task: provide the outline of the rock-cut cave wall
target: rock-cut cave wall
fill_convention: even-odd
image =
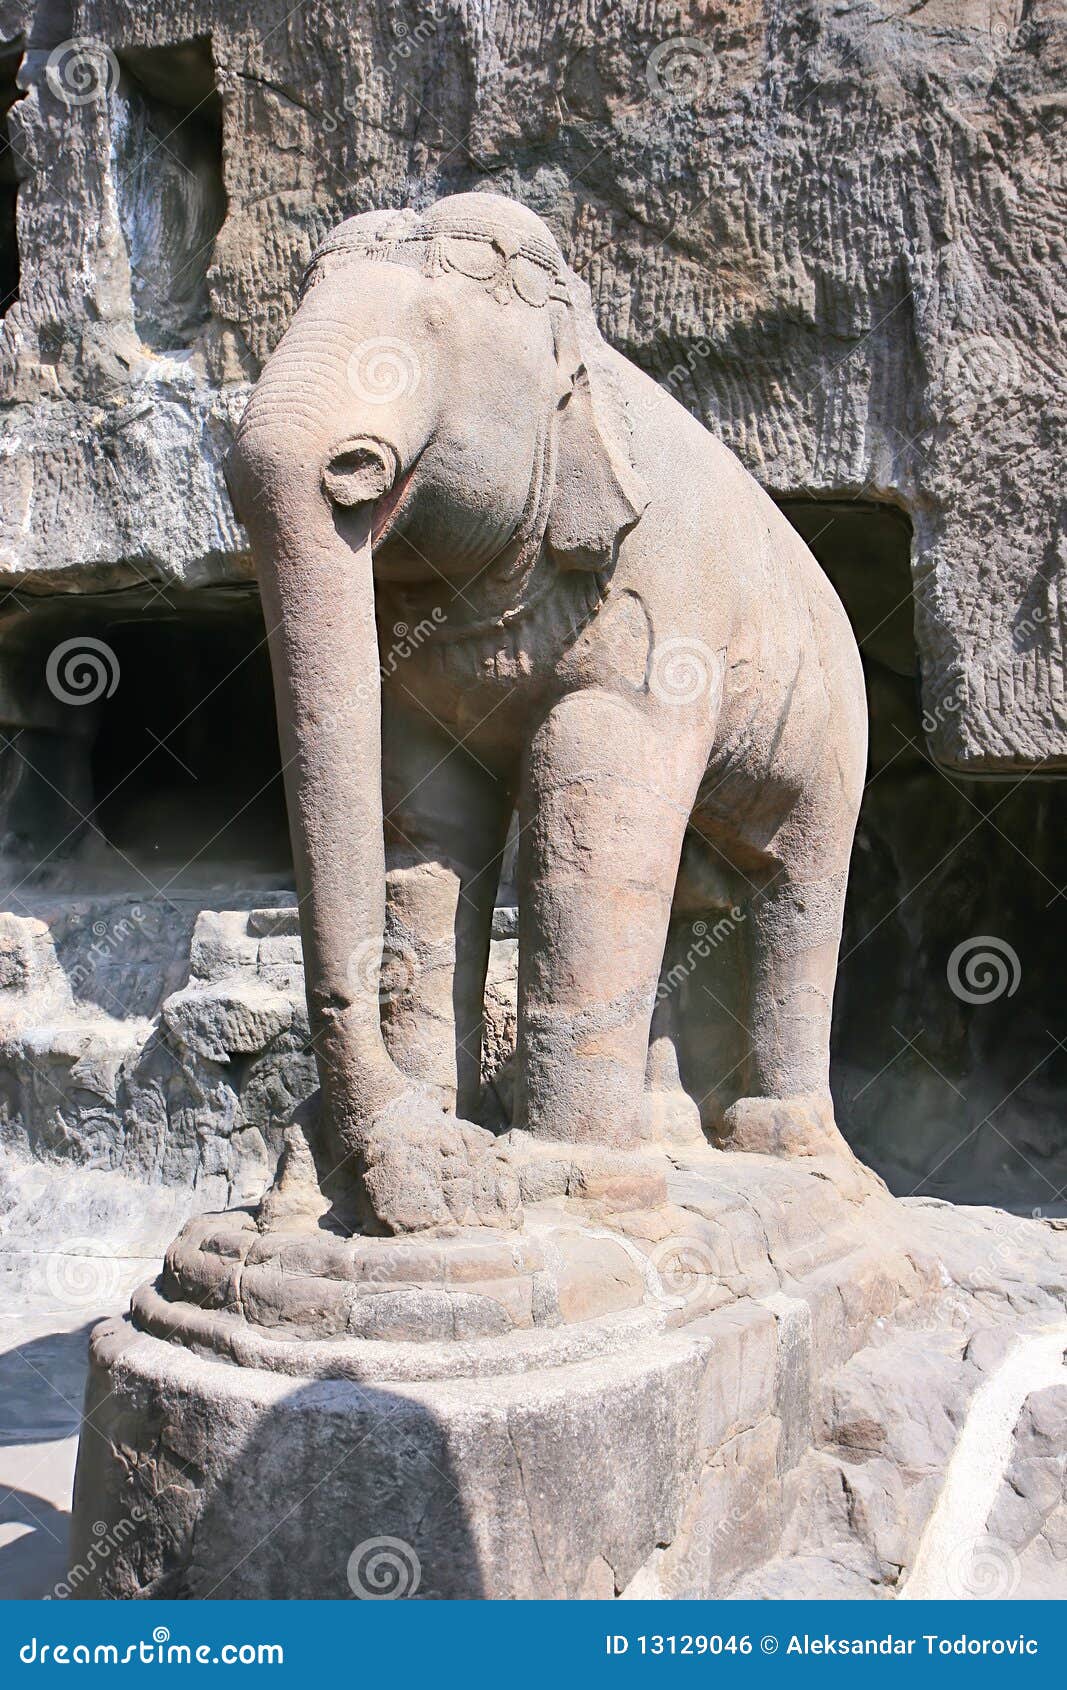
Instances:
[[[219,467],[250,382],[284,326],[308,252],[341,215],[483,185],[519,196],[548,220],[590,287],[603,331],[727,442],[786,509],[840,590],[864,649],[872,722],[871,766],[852,879],[834,1033],[834,1090],[845,1131],[895,1187],[1053,1206],[1067,1183],[1057,973],[1065,935],[1063,582],[1065,519],[1056,449],[1064,419],[1065,6],[1057,0],[659,2],[407,0],[283,1],[0,0],[0,1137],[12,1166],[94,1167],[188,1190],[202,1207],[256,1195],[269,1176],[290,1110],[313,1086],[263,632],[246,550]],[[506,1049],[514,943],[501,916],[492,995],[494,1055]]]

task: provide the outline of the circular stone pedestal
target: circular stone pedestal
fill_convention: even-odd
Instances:
[[[160,1281],[135,1293],[130,1316],[95,1329],[75,1497],[73,1592],[88,1597],[327,1597],[375,1595],[374,1576],[413,1581],[425,1596],[470,1597],[520,1590],[543,1595],[540,1549],[546,1529],[558,1534],[578,1508],[595,1540],[617,1540],[624,1520],[638,1522],[637,1543],[652,1545],[676,1467],[676,1412],[663,1416],[666,1373],[689,1379],[690,1346],[668,1329],[682,1314],[636,1244],[556,1211],[528,1214],[523,1231],[408,1239],[342,1238],[308,1220],[292,1231],[260,1231],[251,1212],[193,1220],[171,1248]],[[527,1474],[550,1475],[562,1498],[544,1497],[545,1523],[530,1519]],[[595,1580],[608,1577],[600,1550],[587,1553]],[[625,1484],[604,1517],[608,1490]]]
[[[169,1250],[160,1282],[137,1291],[132,1306],[133,1323],[144,1332],[240,1363],[306,1375],[363,1376],[368,1365],[378,1372],[388,1346],[416,1347],[403,1370],[437,1373],[440,1367],[423,1348],[491,1339],[532,1337],[641,1308],[651,1284],[647,1260],[632,1244],[603,1230],[583,1227],[558,1216],[535,1220],[520,1232],[474,1230],[441,1237],[392,1238],[344,1237],[308,1220],[293,1230],[261,1232],[251,1211],[235,1211],[190,1221]]]

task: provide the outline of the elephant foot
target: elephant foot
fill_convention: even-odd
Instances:
[[[375,1120],[361,1140],[359,1159],[364,1206],[369,1209],[363,1229],[396,1235],[428,1230],[479,1227],[513,1229],[522,1225],[519,1184],[506,1150],[491,1133],[446,1113],[428,1097],[412,1098],[409,1093],[388,1106]]]
[[[716,1141],[722,1149],[766,1154],[788,1159],[825,1156],[829,1155],[853,1161],[853,1154],[836,1125],[831,1099],[816,1095],[782,1098],[751,1097],[739,1099],[726,1110]]]

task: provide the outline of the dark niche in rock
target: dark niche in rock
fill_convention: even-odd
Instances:
[[[112,130],[116,189],[121,224],[129,255],[133,308],[138,331],[145,343],[164,352],[189,347],[210,316],[208,277],[215,241],[226,211],[222,166],[222,119],[209,41],[199,40],[168,47],[132,50],[122,53],[122,77],[115,98]]]
[[[868,777],[851,866],[832,1036],[832,1078],[838,1122],[853,1146],[898,1192],[1054,1210],[1067,1183],[1067,1150],[1056,1100],[1067,1080],[1067,1058],[1053,1036],[1062,1019],[1060,978],[1067,928],[1066,786],[1025,770],[1003,780],[961,779],[936,765],[920,701],[910,564],[911,526],[904,512],[888,505],[840,500],[787,500],[782,506],[829,574],[852,620],[863,658],[871,720]]]
[[[16,211],[18,184],[15,153],[11,143],[7,119],[11,107],[19,96],[16,77],[21,57],[21,48],[0,42],[0,316],[4,315],[17,298],[19,287],[19,254],[17,236]]]
[[[292,870],[265,633],[256,595],[242,589],[190,592],[139,590],[47,600],[24,613],[13,606],[0,635],[6,682],[2,701],[6,744],[0,754],[0,792],[5,816],[0,862],[4,882],[41,890],[97,891],[120,887],[145,896],[191,887],[289,885]]]

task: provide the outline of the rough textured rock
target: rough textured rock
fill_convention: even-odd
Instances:
[[[1034,1393],[1027,1401],[1015,1433],[1013,1459],[987,1525],[989,1535],[1016,1555],[1020,1581],[1024,1581],[1029,1594],[1062,1599],[1067,1588],[1067,1382]]]
[[[1064,51],[1063,8],[998,0],[789,5],[742,0],[721,12],[516,5],[492,18],[457,0],[419,11],[385,0],[342,17],[314,4],[287,26],[279,0],[239,19],[214,0],[186,0],[150,14],[121,0],[87,0],[68,9],[4,1],[0,40],[29,49],[10,118],[19,192],[20,297],[6,312],[3,353],[9,416],[5,564],[12,583],[136,579],[138,567],[175,581],[232,575],[240,545],[216,467],[240,388],[278,338],[311,246],[338,214],[489,180],[548,215],[592,288],[606,334],[678,391],[776,491],[878,496],[912,515],[924,693],[939,757],[957,767],[1013,768],[1065,758],[1058,574],[1064,537],[1054,450],[1064,404],[1061,331],[1063,156],[1057,98]],[[46,78],[49,53],[74,37],[108,44],[124,70],[109,99],[87,97],[69,52]],[[130,510],[129,477],[152,480],[151,498]],[[58,205],[49,175],[62,159],[65,202]],[[97,74],[113,83],[117,65],[98,56]],[[177,275],[165,309],[154,295]]]

